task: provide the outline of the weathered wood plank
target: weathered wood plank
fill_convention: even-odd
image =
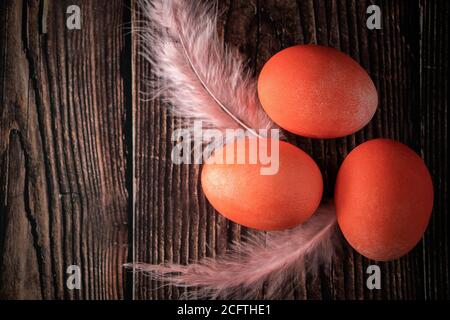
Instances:
[[[126,262],[128,245],[127,207],[128,195],[125,182],[126,162],[124,139],[125,116],[124,72],[121,68],[121,55],[124,48],[123,32],[124,2],[117,1],[48,1],[46,20],[42,22],[44,1],[1,1],[1,74],[2,82],[0,110],[0,161],[1,167],[0,200],[0,298],[88,299],[122,298],[124,294],[122,264]],[[66,8],[73,4],[81,6],[82,30],[67,30],[66,25]],[[66,286],[66,267],[77,264],[81,268],[82,284],[81,290],[69,290]]]
[[[321,168],[326,182],[326,197],[332,197],[335,176],[342,160],[357,144],[375,137],[388,137],[402,141],[422,153],[434,176],[437,196],[433,218],[423,243],[419,244],[409,255],[397,261],[379,264],[382,270],[382,290],[370,291],[365,286],[367,266],[373,263],[357,254],[346,244],[340,257],[331,270],[323,270],[319,277],[313,279],[300,275],[293,282],[293,288],[285,297],[296,299],[396,299],[449,297],[448,282],[448,228],[446,195],[448,175],[446,146],[448,142],[446,113],[448,102],[448,43],[445,39],[448,35],[448,4],[444,1],[375,1],[382,8],[382,30],[368,30],[366,26],[366,8],[373,2],[349,0],[256,1],[220,1],[220,30],[226,42],[239,48],[249,60],[249,65],[257,74],[267,59],[282,48],[299,43],[315,43],[335,47],[351,55],[369,72],[375,83],[380,97],[379,108],[373,120],[366,128],[346,138],[326,140],[314,140],[291,136],[290,139],[314,157]],[[169,161],[172,144],[169,138],[175,119],[165,111],[165,106],[159,101],[152,103],[142,101],[135,97],[137,190],[136,243],[136,259],[157,264],[166,260],[187,263],[202,256],[214,256],[222,254],[231,240],[238,240],[246,230],[225,220],[212,209],[201,193],[198,166],[176,166]],[[176,298],[182,291],[170,287],[154,290],[159,284],[139,275],[136,280],[136,294],[138,298]],[[136,88],[143,88],[142,78],[151,74],[150,68],[142,58],[134,56],[136,71],[134,78]],[[135,22],[140,17],[136,11]]]
[[[421,53],[420,74],[420,108],[417,115],[421,125],[416,128],[416,144],[429,167],[433,178],[435,193],[434,211],[426,234],[423,240],[423,263],[424,299],[450,299],[450,272],[449,249],[450,238],[449,234],[448,201],[448,184],[449,180],[448,169],[448,141],[449,71],[448,59],[449,55],[449,25],[450,3],[446,1],[426,1],[420,0],[421,24],[421,44],[420,49]]]

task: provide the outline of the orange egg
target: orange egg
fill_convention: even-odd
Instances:
[[[279,157],[274,156],[270,165],[260,159],[252,163],[248,160],[241,164],[235,162],[230,164],[224,163],[220,164],[220,160],[225,159],[230,154],[245,154],[246,159],[249,159],[249,142],[267,143],[274,152],[269,139],[247,138],[230,143],[215,151],[203,166],[201,180],[204,193],[214,208],[225,217],[239,224],[252,228],[263,230],[278,230],[292,227],[307,220],[317,209],[321,200],[323,188],[322,176],[318,167],[311,157],[297,147],[279,140]],[[272,174],[261,174],[261,168],[270,168],[277,170],[270,170]]]
[[[355,61],[345,54],[335,49],[316,45],[297,45],[283,50],[272,57],[264,66],[259,76],[258,83],[258,93],[262,106],[272,120],[285,129],[302,136],[316,138],[332,138],[348,135],[364,127],[372,118],[377,108],[378,100],[376,89],[367,72]]]
[[[398,142],[386,139],[375,139],[362,144],[352,151],[345,159],[338,173],[335,189],[335,202],[338,223],[346,239],[355,250],[368,258],[381,261],[396,259],[408,253],[420,240],[427,226],[431,214],[433,203],[433,187],[430,175],[422,159],[408,147]]]

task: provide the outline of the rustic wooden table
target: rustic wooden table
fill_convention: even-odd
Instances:
[[[194,165],[173,165],[169,158],[172,146],[170,139],[175,119],[168,114],[161,102],[142,102],[138,95],[144,77],[150,74],[150,68],[136,53],[136,39],[129,31],[140,17],[133,0],[29,0],[25,1],[7,0],[0,3],[0,298],[71,299],[176,299],[183,290],[170,287],[160,288],[147,277],[126,272],[122,265],[133,260],[156,263],[168,260],[184,263],[206,256],[214,257],[224,253],[230,242],[249,232],[217,215],[202,195],[199,179],[199,167]],[[317,279],[300,275],[291,281],[288,299],[421,299],[450,298],[448,193],[448,47],[450,2],[442,0],[375,1],[381,8],[382,26],[380,30],[368,30],[366,9],[373,1],[343,0],[249,0],[220,1],[220,31],[226,42],[239,48],[249,60],[249,65],[256,74],[272,54],[293,44],[316,43],[335,47],[351,55],[369,72],[379,92],[380,102],[376,116],[366,128],[346,138],[327,140],[314,140],[295,137],[289,138],[315,158],[323,171],[327,195],[331,195],[337,169],[348,152],[361,142],[376,137],[387,137],[400,140],[415,149],[425,160],[433,176],[436,195],[432,218],[424,238],[412,252],[397,261],[379,264],[382,272],[382,290],[368,290],[365,285],[367,266],[373,263],[346,246],[331,270],[323,270]],[[73,4],[80,5],[82,20],[81,30],[66,29],[67,7]],[[82,283],[80,291],[66,288],[67,269],[71,265],[80,265]]]

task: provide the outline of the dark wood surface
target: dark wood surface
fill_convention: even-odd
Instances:
[[[78,2],[83,8],[83,28],[79,31],[69,31],[66,27],[66,7],[75,1],[51,1],[48,6],[46,35],[42,33],[42,1],[1,1],[1,126],[0,163],[1,169],[0,298],[99,298],[124,298],[124,275],[122,264],[126,262],[129,243],[128,210],[129,199],[126,181],[125,108],[127,95],[123,78],[122,61],[125,48],[122,26],[125,7],[123,1],[94,1]],[[82,290],[68,290],[66,286],[66,270],[68,265],[80,265],[82,272]]]
[[[128,261],[157,263],[169,260],[187,264],[205,256],[213,257],[223,254],[230,242],[251,231],[229,222],[215,212],[202,194],[199,178],[200,167],[193,165],[174,165],[170,159],[172,144],[170,137],[176,121],[159,101],[143,101],[137,92],[146,89],[141,81],[151,74],[150,66],[138,56],[136,37],[128,31],[141,17],[133,0],[24,1],[4,0],[0,6],[0,298],[73,299],[176,299],[184,290],[155,283],[145,276],[126,273],[122,265]],[[397,261],[379,264],[382,272],[382,290],[368,290],[365,285],[367,265],[375,263],[359,255],[346,245],[331,269],[322,271],[316,279],[300,275],[289,284],[288,299],[450,299],[448,189],[448,28],[450,2],[445,0],[375,1],[382,9],[382,30],[367,30],[365,10],[371,1],[256,0],[246,1],[219,1],[220,21],[219,29],[226,42],[239,48],[256,75],[269,57],[281,49],[295,44],[314,43],[336,47],[356,59],[370,74],[379,92],[380,102],[376,116],[366,128],[346,138],[326,140],[314,140],[289,136],[290,141],[297,144],[316,159],[324,175],[326,196],[331,196],[337,170],[344,157],[359,143],[375,137],[389,137],[408,144],[424,158],[433,177],[435,189],[435,205],[431,221],[424,238],[412,252]],[[76,3],[82,8],[82,30],[72,32],[65,27],[66,7]],[[82,290],[69,290],[66,286],[66,267],[75,264],[82,269]]]

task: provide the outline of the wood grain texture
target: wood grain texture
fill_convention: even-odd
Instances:
[[[254,1],[219,1],[220,31],[226,43],[238,47],[248,60],[249,67],[257,74],[269,57],[281,49],[296,44],[313,43],[335,47],[349,54],[369,72],[379,92],[380,104],[375,117],[365,129],[345,138],[325,140],[314,140],[290,136],[290,140],[308,152],[318,163],[324,175],[326,197],[332,196],[336,173],[344,157],[357,145],[372,138],[383,137],[396,139],[411,146],[424,157],[433,175],[437,196],[432,220],[423,241],[408,256],[393,262],[379,263],[382,273],[382,289],[371,291],[366,288],[366,267],[374,262],[358,255],[347,244],[331,270],[323,270],[316,279],[299,275],[292,282],[285,299],[400,299],[449,298],[448,277],[448,228],[446,196],[448,173],[446,168],[448,133],[446,116],[448,87],[447,63],[448,45],[445,40],[448,35],[448,3],[444,1],[376,1],[382,10],[382,30],[368,30],[366,26],[366,9],[371,1],[336,1],[252,0]],[[136,260],[153,263],[168,261],[188,263],[204,256],[213,257],[224,253],[230,241],[240,239],[242,235],[249,231],[225,220],[212,209],[202,194],[199,182],[199,166],[173,165],[169,159],[173,143],[170,138],[176,119],[166,112],[166,106],[159,101],[148,103],[135,98],[136,146],[136,231]],[[170,286],[164,287],[139,274],[136,279],[136,297],[143,299],[177,298],[183,291]],[[140,56],[135,56],[136,72],[133,77],[137,88],[143,88],[142,77],[152,74],[148,65]],[[135,21],[141,18],[136,10]]]
[[[449,249],[450,240],[448,210],[448,184],[449,180],[448,169],[448,136],[449,76],[449,67],[448,63],[449,51],[449,25],[450,3],[443,1],[420,1],[421,26],[420,65],[420,106],[418,114],[420,126],[416,126],[416,145],[429,167],[433,178],[435,190],[435,198],[433,215],[427,232],[423,241],[424,297],[428,299],[450,299],[450,272]]]
[[[0,298],[67,299],[110,299],[123,297],[123,279],[122,264],[126,262],[128,247],[126,171],[124,139],[124,88],[121,70],[121,52],[123,48],[123,3],[119,1],[51,1],[48,5],[46,28],[42,29],[42,1],[2,1],[1,19],[1,71],[2,79],[0,149],[1,178],[0,189]],[[72,32],[66,28],[66,7],[77,3],[82,9],[82,30]],[[82,290],[68,290],[66,284],[68,265],[77,265],[81,267]]]
[[[166,261],[189,263],[206,256],[215,257],[225,253],[229,245],[251,231],[228,221],[213,210],[202,193],[199,177],[201,167],[194,165],[173,165],[170,156],[173,145],[171,135],[179,120],[170,115],[161,101],[147,101],[139,92],[148,92],[143,80],[151,75],[151,67],[137,54],[138,44],[136,36],[128,34],[129,26],[136,26],[141,16],[135,0],[5,0],[0,5],[0,298],[21,299],[177,299],[185,290],[154,282],[142,274],[125,273],[122,264],[128,261],[155,263]],[[332,197],[336,174],[343,159],[356,145],[375,137],[389,137],[408,144],[424,158],[433,177],[435,189],[435,205],[431,221],[423,240],[411,253],[397,261],[379,264],[382,272],[382,289],[370,291],[365,286],[367,266],[374,263],[357,254],[346,244],[333,266],[313,278],[298,274],[287,286],[286,299],[450,299],[448,193],[448,35],[450,1],[443,0],[387,0],[383,1],[353,0],[219,0],[219,32],[227,44],[237,47],[248,60],[248,66],[256,76],[267,59],[279,50],[294,44],[313,43],[331,46],[349,54],[369,72],[378,90],[380,102],[376,115],[367,127],[353,135],[341,139],[317,140],[288,135],[289,140],[302,148],[316,160],[322,170],[325,182],[325,197]],[[71,31],[66,28],[66,7],[78,4],[82,11],[82,30]],[[366,8],[374,2],[382,8],[382,30],[368,30]],[[73,264],[80,265],[82,272],[82,290],[68,290],[66,268]],[[265,298],[262,287],[259,298]]]

